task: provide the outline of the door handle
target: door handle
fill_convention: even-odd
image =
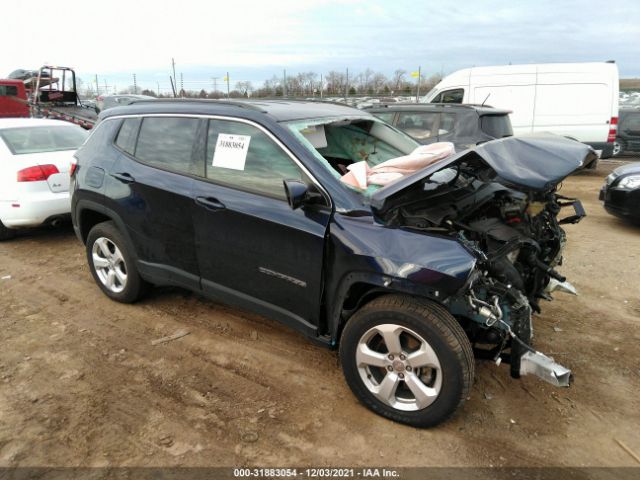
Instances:
[[[195,198],[195,203],[201,206],[210,210],[221,210],[226,208],[224,204],[220,202],[215,198],[199,196]]]
[[[122,182],[127,184],[132,183],[136,180],[128,173],[124,172],[122,173],[115,173],[111,174],[112,177]]]

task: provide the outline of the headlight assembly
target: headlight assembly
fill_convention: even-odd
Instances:
[[[623,178],[618,182],[617,187],[627,189],[631,189],[640,188],[640,175],[630,175]]]

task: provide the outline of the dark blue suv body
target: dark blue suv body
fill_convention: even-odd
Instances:
[[[396,129],[362,111],[331,103],[279,101],[226,102],[206,101],[148,101],[104,111],[87,142],[76,154],[77,164],[72,170],[72,219],[77,235],[85,245],[92,275],[105,294],[117,301],[133,302],[151,285],[174,285],[278,319],[316,341],[339,348],[346,379],[356,395],[372,410],[395,420],[418,426],[431,426],[447,418],[467,396],[473,377],[472,343],[493,343],[496,356],[511,351],[513,376],[528,372],[519,362],[526,350],[511,343],[509,329],[529,342],[531,309],[537,309],[537,297],[547,285],[561,256],[561,240],[556,219],[555,184],[578,167],[587,153],[562,143],[569,160],[551,169],[546,183],[514,185],[500,179],[492,165],[491,150],[463,152],[449,159],[444,170],[434,169],[427,175],[413,174],[386,188],[357,191],[339,180],[349,165],[362,160],[372,164],[411,153],[419,145]],[[485,218],[490,214],[524,224],[529,200],[543,201],[541,225],[554,224],[558,244],[545,244],[539,258],[524,260],[527,268],[507,265],[506,256],[516,263],[534,229],[506,226],[496,233],[494,224],[465,227],[471,217]],[[422,203],[434,191],[445,200]],[[540,268],[530,279],[523,270]],[[482,243],[480,236],[492,236],[492,242]],[[512,140],[506,147],[524,148]],[[491,268],[478,268],[492,258]],[[454,217],[451,207],[465,213]]]

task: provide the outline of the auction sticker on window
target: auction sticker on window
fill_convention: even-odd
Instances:
[[[236,135],[219,133],[211,166],[239,170],[244,170],[248,150],[251,137],[244,135]]]

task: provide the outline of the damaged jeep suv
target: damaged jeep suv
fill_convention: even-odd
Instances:
[[[327,347],[338,349],[346,381],[358,399],[374,412],[394,420],[419,427],[434,426],[449,417],[468,396],[474,376],[474,356],[509,363],[513,378],[530,373],[561,387],[569,384],[570,371],[532,348],[532,315],[554,290],[574,290],[556,269],[561,263],[565,234],[560,224],[578,222],[584,215],[580,202],[557,194],[559,181],[593,159],[594,152],[580,143],[553,136],[506,137],[454,154],[449,145],[439,145],[440,158],[420,164],[430,154],[410,137],[367,113],[333,103],[282,101],[176,101],[139,102],[103,112],[87,143],[76,153],[77,163],[72,169],[72,217],[76,233],[85,246],[90,270],[100,290],[118,302],[135,302],[150,285],[173,285],[280,320]],[[386,162],[396,168],[369,180],[362,176]],[[348,174],[355,175],[356,187],[343,180]],[[573,211],[561,220],[557,217],[565,207]]]

